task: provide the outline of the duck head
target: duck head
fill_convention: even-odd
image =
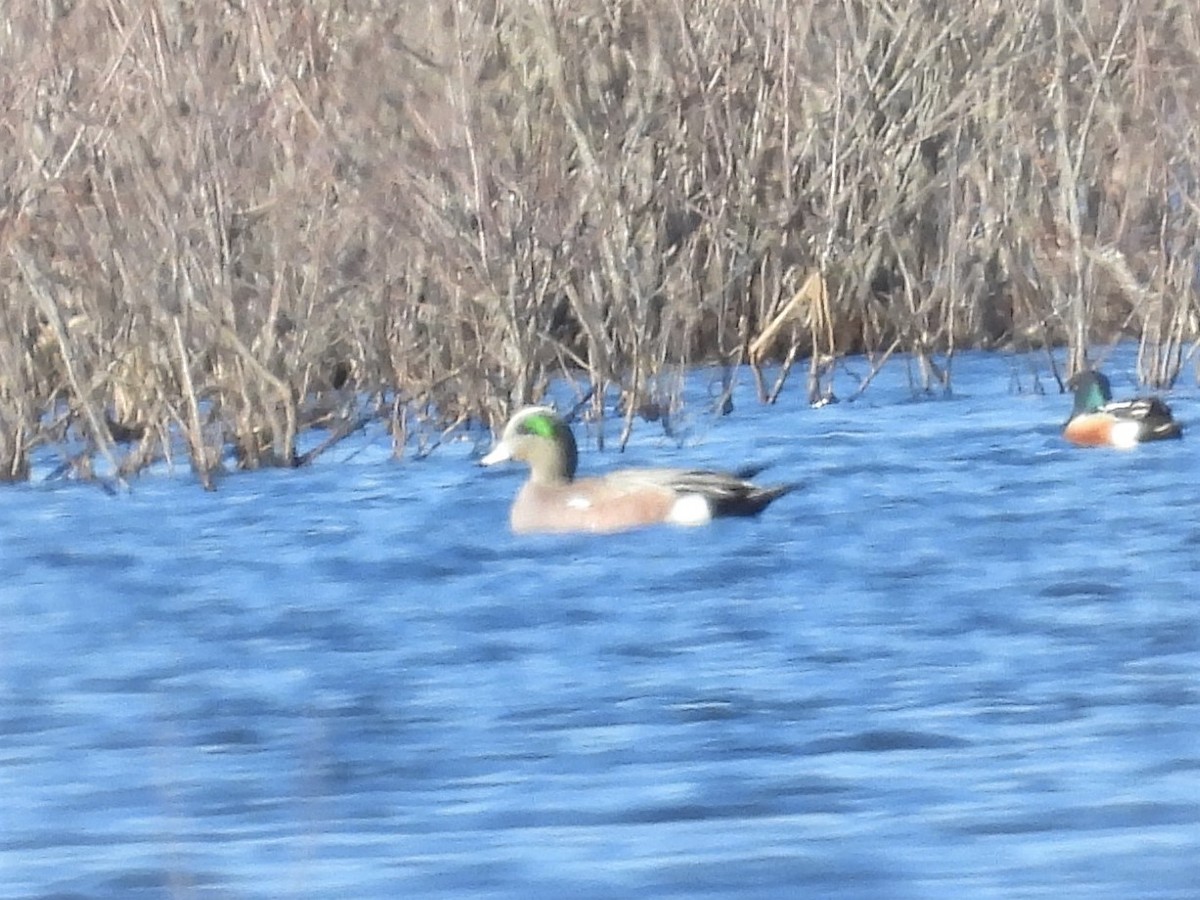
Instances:
[[[570,482],[574,477],[578,460],[577,446],[571,430],[554,410],[544,405],[523,408],[511,418],[495,446],[480,460],[480,464],[487,466],[510,460],[524,462],[529,465],[532,482],[549,484]]]

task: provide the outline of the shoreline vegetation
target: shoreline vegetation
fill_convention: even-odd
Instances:
[[[788,388],[820,403],[838,357],[864,352],[877,370],[898,352],[919,360],[921,390],[948,390],[956,350],[1068,348],[1065,377],[1088,363],[1087,348],[1128,337],[1140,341],[1139,378],[1154,388],[1169,388],[1192,362],[1200,329],[1200,8],[1191,0],[987,0],[977,3],[757,0],[465,0],[426,4],[365,0],[247,0],[202,5],[181,0],[42,0],[13,5],[0,27],[0,291],[0,481],[26,480],[34,449],[61,446],[64,472],[89,479],[98,460],[120,480],[182,452],[209,489],[231,447],[239,468],[301,465],[370,419],[388,421],[398,455],[411,437],[475,420],[494,427],[565,374],[595,403],[618,394],[626,426],[679,404],[680,372],[692,364],[754,365],[764,403]],[[318,449],[298,455],[297,436],[315,426],[329,429]]]

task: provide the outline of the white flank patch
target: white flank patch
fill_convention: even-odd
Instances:
[[[576,509],[590,509],[593,505],[591,501],[584,497],[580,496],[572,496],[567,498],[566,503],[569,508]]]
[[[678,525],[689,526],[695,526],[707,524],[712,520],[712,512],[708,501],[703,495],[693,493],[683,495],[676,500],[667,516],[667,522]]]
[[[1135,421],[1118,421],[1113,424],[1111,431],[1111,440],[1114,446],[1123,449],[1128,449],[1137,445],[1140,428],[1139,423]]]

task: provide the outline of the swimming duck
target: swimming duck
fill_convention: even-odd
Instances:
[[[1080,446],[1109,446],[1128,448],[1143,442],[1182,437],[1182,428],[1173,418],[1169,407],[1158,398],[1139,398],[1123,401],[1112,401],[1110,381],[1102,372],[1091,370],[1085,370],[1075,374],[1067,383],[1074,392],[1074,406],[1063,432],[1065,439]]]
[[[510,459],[527,463],[531,474],[511,505],[510,522],[513,532],[612,532],[661,523],[689,526],[703,525],[720,516],[755,516],[778,497],[793,489],[793,485],[758,486],[740,474],[701,470],[653,468],[619,470],[600,477],[575,479],[579,452],[571,430],[552,408],[544,406],[524,407],[511,418],[494,448],[479,461],[487,467]]]

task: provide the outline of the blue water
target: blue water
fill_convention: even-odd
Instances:
[[[1169,399],[1192,435],[1130,452],[1070,449],[1057,436],[1070,400],[1031,389],[1045,359],[969,354],[956,358],[952,399],[914,400],[899,360],[856,402],[809,410],[798,380],[774,408],[758,406],[747,374],[739,373],[734,416],[713,420],[697,401],[673,440],[643,423],[625,453],[597,452],[581,426],[582,466],[771,464],[763,478],[805,482],[755,520],[602,537],[511,537],[505,515],[523,474],[473,466],[487,438],[447,443],[425,460],[396,462],[378,430],[340,445],[309,470],[232,475],[206,495],[185,471],[149,473],[124,494],[46,479],[0,492],[0,897],[174,898],[407,897],[1194,898],[1200,889],[1200,395],[1189,377]],[[1125,348],[1107,366],[1118,392],[1132,392],[1132,356]],[[855,359],[838,376],[837,392],[847,396],[868,365]],[[698,372],[688,389],[702,397],[709,385]]]

